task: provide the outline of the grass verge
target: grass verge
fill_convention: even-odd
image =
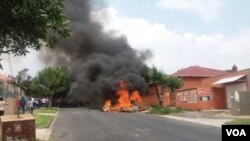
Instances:
[[[43,108],[36,109],[35,112],[38,113],[55,113],[53,114],[57,113],[58,109],[59,108],[53,107],[49,108],[41,107]]]
[[[165,107],[156,106],[152,107],[152,108],[149,113],[160,115],[174,114],[179,113],[183,111],[181,108],[173,108]]]
[[[243,119],[238,119],[225,123],[228,125],[250,125],[250,118],[247,118]]]
[[[34,114],[36,121],[35,120],[36,125],[36,128],[48,128],[54,117],[53,115],[42,115],[36,114],[35,116]]]
[[[38,108],[40,109],[35,109],[34,111],[34,115],[36,122],[35,120],[36,126],[36,128],[48,128],[50,124],[55,116],[54,114],[56,114],[58,110],[57,108]]]

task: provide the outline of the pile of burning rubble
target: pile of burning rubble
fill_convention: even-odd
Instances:
[[[135,112],[141,110],[139,105],[142,103],[142,99],[138,90],[135,90],[130,93],[129,90],[128,90],[125,82],[121,80],[118,84],[118,89],[116,93],[117,101],[114,105],[112,105],[112,101],[109,99],[105,100],[104,105],[102,109],[105,112],[111,112],[115,111],[124,112]]]

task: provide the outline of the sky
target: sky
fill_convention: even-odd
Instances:
[[[250,64],[248,60],[250,60],[250,17],[249,0],[242,0],[238,1],[234,0],[107,0],[106,4],[100,8],[96,8],[91,14],[93,19],[101,22],[104,27],[104,32],[115,31],[116,36],[126,36],[129,43],[135,50],[143,50],[148,49],[152,51],[153,55],[146,63],[150,65],[154,65],[168,74],[173,73],[178,70],[184,68],[197,65],[217,69],[225,70],[230,69],[235,64],[240,70],[250,68]],[[15,57],[11,56],[12,74],[14,75],[23,68],[29,68],[31,75],[34,75],[42,68],[46,66],[39,61],[42,59],[38,52],[33,51],[25,57]],[[2,63],[4,68],[3,72],[10,75],[10,68],[7,56],[0,56],[3,58]]]

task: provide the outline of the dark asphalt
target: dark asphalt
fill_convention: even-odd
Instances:
[[[50,140],[53,141],[221,141],[221,129],[212,127],[189,123],[165,118],[141,113],[105,113],[97,110],[79,109],[62,109],[59,114],[53,128]]]

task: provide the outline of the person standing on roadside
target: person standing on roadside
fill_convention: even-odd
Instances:
[[[0,97],[0,116],[3,116],[4,114],[4,106],[9,104],[2,98],[4,97]]]
[[[30,98],[27,103],[27,106],[29,110],[30,115],[31,114],[33,114],[33,107],[34,109],[33,105],[34,107],[33,103],[34,105],[33,101],[34,103],[33,98]]]
[[[23,115],[25,113],[26,101],[24,97],[22,97],[20,102]]]

